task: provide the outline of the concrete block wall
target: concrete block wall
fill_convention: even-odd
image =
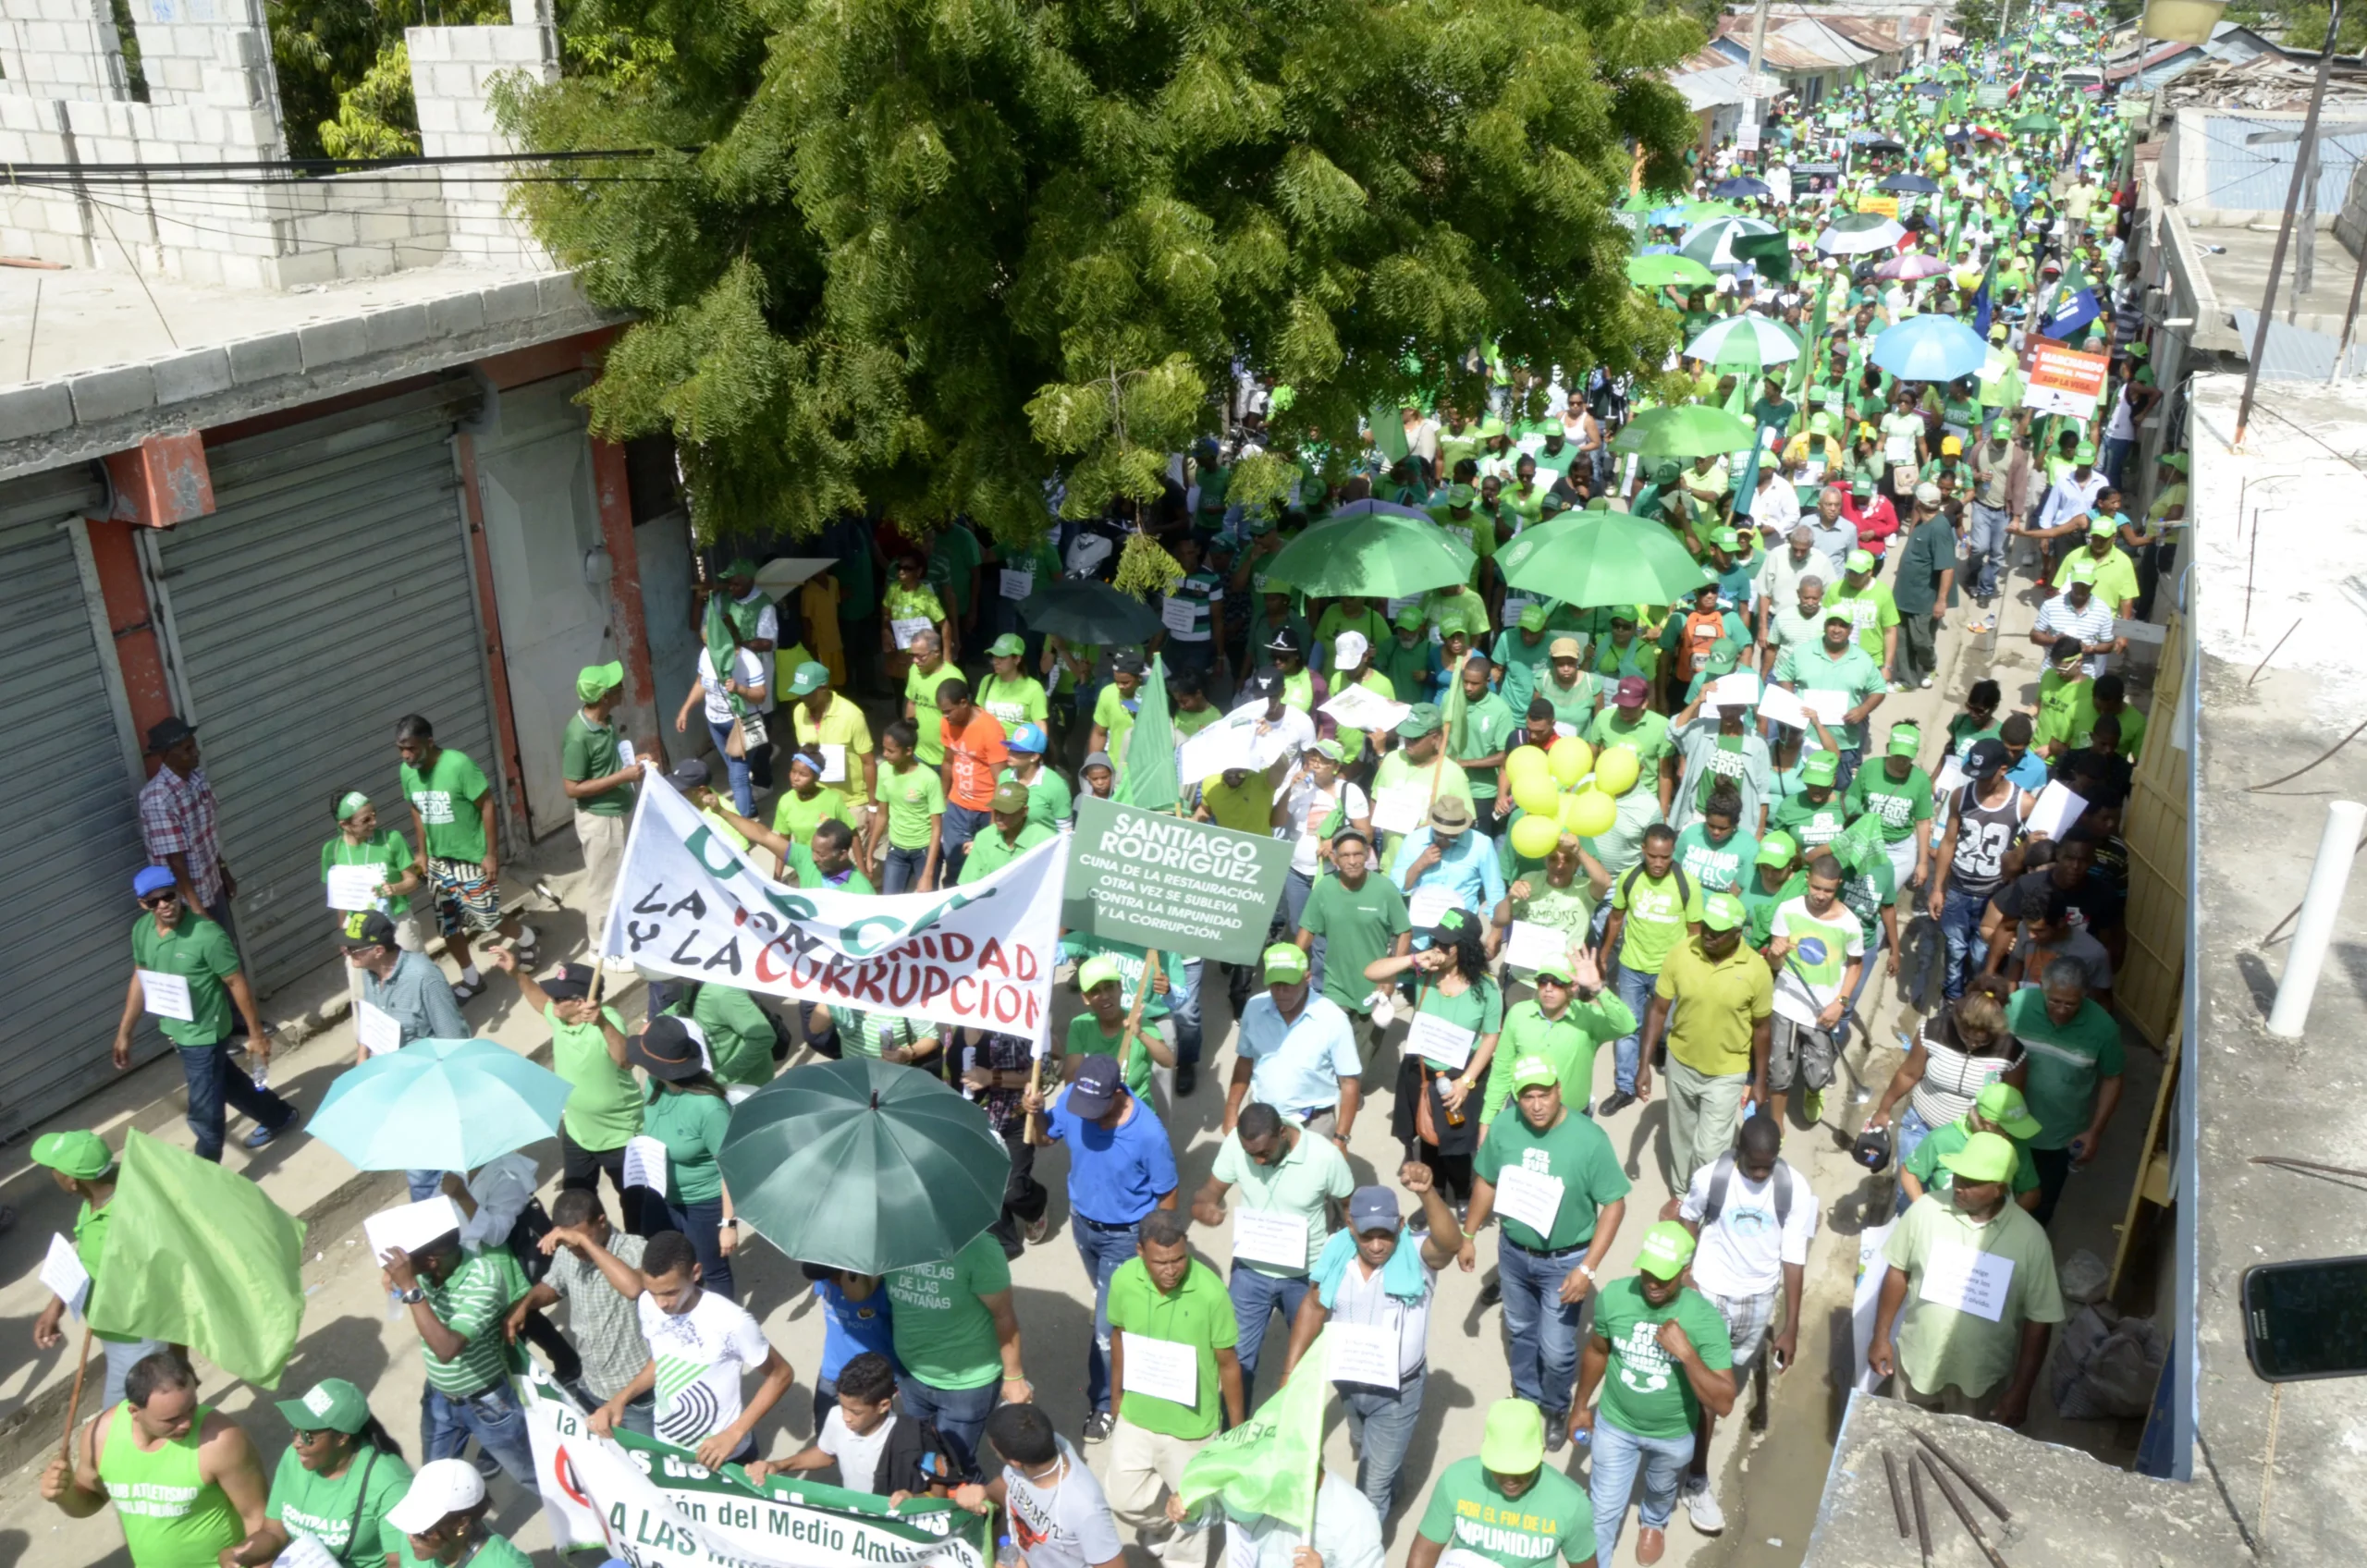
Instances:
[[[407,29],[423,151],[432,156],[483,156],[516,150],[501,133],[488,98],[495,80],[513,72],[545,83],[558,79],[556,34],[548,24],[546,4],[537,12],[536,0],[512,0],[513,24],[509,26],[424,28]],[[444,178],[444,208],[448,217],[447,245],[455,260],[488,265],[551,266],[551,258],[508,212],[498,164],[448,168]]]
[[[72,97],[106,98],[128,96],[129,83],[109,0],[8,0],[0,12],[0,94],[49,98]]]

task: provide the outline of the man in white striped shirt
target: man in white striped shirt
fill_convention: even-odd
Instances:
[[[2084,668],[2091,680],[2106,672],[2112,655],[2124,650],[2125,641],[2115,636],[2116,617],[2113,607],[2094,595],[2091,582],[2082,580],[2070,582],[2064,593],[2053,596],[2040,609],[2030,639],[2037,646],[2051,649],[2056,638],[2076,637],[2081,644]]]

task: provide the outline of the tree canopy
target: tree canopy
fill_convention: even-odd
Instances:
[[[1611,215],[1641,160],[1648,183],[1673,184],[1697,122],[1660,74],[1702,41],[1698,22],[1641,0],[657,0],[615,10],[615,27],[645,42],[639,67],[514,88],[503,108],[519,144],[539,149],[661,148],[658,157],[569,166],[590,178],[518,188],[528,222],[598,301],[638,312],[586,399],[603,435],[674,435],[704,535],[812,531],[859,507],[917,523],[963,513],[1008,539],[1040,533],[1052,474],[1073,516],[1155,493],[1169,455],[1209,429],[1235,363],[1287,382],[1295,395],[1273,423],[1283,441],[1353,443],[1357,417],[1429,387],[1478,407],[1471,350],[1491,341],[1509,361],[1622,373],[1657,366],[1674,326],[1625,282],[1629,237]],[[580,0],[572,25],[597,33],[607,0]]]

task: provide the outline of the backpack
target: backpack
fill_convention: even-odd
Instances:
[[[1681,911],[1691,903],[1693,895],[1692,885],[1681,864],[1673,860],[1671,869],[1676,881]],[[1644,868],[1640,861],[1623,876],[1618,888],[1618,895],[1622,904],[1630,904],[1632,900],[1632,888],[1637,879],[1643,875]]]
[[[1701,1223],[1704,1228],[1715,1223],[1723,1208],[1728,1187],[1735,1169],[1735,1154],[1731,1150],[1720,1155],[1713,1166],[1705,1201]],[[1772,1179],[1772,1192],[1779,1233],[1787,1223],[1794,1197],[1790,1168],[1779,1158]]]

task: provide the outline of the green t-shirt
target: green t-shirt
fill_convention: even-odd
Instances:
[[[1888,776],[1886,760],[1863,766],[1854,777],[1846,800],[1850,817],[1870,813],[1879,819],[1884,843],[1899,843],[1912,837],[1918,824],[1930,822],[1935,813],[1932,779],[1919,766],[1910,764],[1907,778],[1895,781]]]
[[[643,1133],[665,1144],[668,1160],[668,1200],[686,1206],[720,1198],[722,1181],[717,1159],[727,1131],[730,1107],[722,1096],[706,1093],[667,1089],[653,1082],[643,1111]]]
[[[1821,803],[1809,800],[1805,793],[1784,800],[1770,815],[1770,828],[1790,834],[1805,851],[1821,848],[1838,839],[1847,825],[1848,810],[1841,795],[1828,788],[1826,800]]]
[[[810,844],[815,828],[825,820],[836,820],[852,828],[855,825],[848,814],[846,795],[832,786],[818,784],[811,800],[801,797],[794,790],[784,790],[778,800],[773,826],[775,830],[801,845]]]
[[[1534,998],[1515,1004],[1506,1011],[1497,1050],[1490,1065],[1480,1118],[1484,1129],[1504,1113],[1513,1095],[1513,1065],[1523,1057],[1542,1056],[1555,1064],[1566,1104],[1576,1108],[1590,1099],[1594,1060],[1601,1045],[1636,1030],[1639,1020],[1608,986],[1590,1003],[1573,997],[1560,1019],[1547,1019]]]
[[[1320,876],[1311,890],[1300,918],[1300,927],[1327,941],[1323,995],[1355,1015],[1367,1012],[1366,1000],[1376,987],[1365,976],[1366,967],[1391,950],[1397,937],[1411,929],[1404,896],[1392,880],[1367,868],[1362,887],[1350,890],[1334,872]]]
[[[1721,844],[1710,840],[1704,822],[1697,820],[1680,831],[1677,837],[1674,864],[1684,869],[1691,880],[1705,892],[1737,891],[1751,874],[1759,848],[1759,839],[1738,827]]]
[[[994,1318],[981,1297],[1011,1291],[1010,1264],[991,1234],[981,1232],[950,1260],[893,1270],[886,1276],[896,1358],[912,1377],[929,1387],[956,1391],[994,1386],[1002,1378],[1002,1365]]]
[[[2084,678],[2067,679],[2050,668],[2041,674],[2037,702],[2038,714],[2033,731],[2032,746],[2040,748],[2057,743],[2070,749],[2084,748],[2091,740],[2096,712],[2093,700],[2093,681]]]
[[[1878,581],[1870,581],[1860,590],[1851,591],[1846,582],[1829,588],[1824,601],[1828,612],[1839,607],[1850,614],[1859,645],[1870,659],[1880,662],[1885,658],[1885,631],[1899,625],[1899,615],[1890,587]]]
[[[561,1115],[566,1134],[581,1148],[595,1151],[619,1149],[641,1131],[642,1094],[631,1067],[619,1065],[609,1055],[605,1037],[598,1023],[570,1024],[561,1019],[554,1006],[546,1006],[543,1014],[553,1038],[553,1071],[570,1084],[570,1094]],[[623,1022],[614,1008],[602,1009],[608,1024],[623,1033]]]
[[[445,1325],[466,1341],[457,1357],[445,1362],[423,1344],[423,1368],[428,1384],[443,1393],[466,1396],[483,1392],[506,1378],[510,1369],[501,1324],[509,1307],[531,1288],[518,1261],[505,1245],[466,1256],[439,1286],[419,1280],[429,1305]]]
[[[1224,1415],[1216,1351],[1235,1346],[1238,1322],[1225,1282],[1213,1269],[1196,1260],[1189,1262],[1175,1292],[1164,1293],[1156,1289],[1140,1256],[1122,1263],[1110,1279],[1107,1297],[1110,1326],[1131,1338],[1136,1336],[1193,1347],[1196,1361],[1196,1401],[1190,1405],[1134,1390],[1122,1393],[1122,1415],[1131,1426],[1189,1441],[1213,1437]]]
[[[185,907],[170,934],[159,930],[152,914],[144,911],[136,918],[130,937],[135,967],[181,976],[187,981],[192,1016],[188,1022],[153,1013],[162,1033],[178,1047],[209,1047],[225,1039],[230,1033],[233,1018],[232,1003],[225,980],[240,968],[239,955],[221,925]]]
[[[969,839],[958,884],[965,886],[994,875],[1030,851],[1055,837],[1052,828],[1027,820],[1015,840],[1007,840],[1000,827],[990,825]]]
[[[365,865],[382,868],[382,880],[388,883],[399,882],[414,862],[411,847],[401,836],[380,827],[361,844],[350,843],[341,832],[327,839],[321,851],[322,882],[327,884],[331,866]],[[379,898],[376,908],[398,920],[411,909],[411,899],[403,894]]]
[[[889,805],[889,842],[892,848],[914,850],[926,848],[931,835],[931,818],[941,815],[946,805],[942,783],[933,767],[916,764],[901,770],[892,767],[882,769],[878,777],[878,792]]]
[[[1595,719],[1586,739],[1598,750],[1615,745],[1627,746],[1636,753],[1641,766],[1638,789],[1656,790],[1660,761],[1675,750],[1665,716],[1642,710],[1632,726],[1620,721],[1618,709],[1607,706]]]
[[[1417,1529],[1423,1539],[1461,1550],[1507,1568],[1544,1568],[1557,1553],[1565,1563],[1585,1563],[1597,1554],[1593,1513],[1587,1489],[1550,1464],[1540,1468],[1535,1482],[1516,1499],[1506,1498],[1478,1456],[1456,1461],[1443,1471],[1433,1487]]]
[[[292,1445],[283,1452],[268,1493],[265,1517],[281,1522],[289,1531],[312,1536],[350,1568],[379,1568],[387,1553],[404,1540],[401,1532],[381,1526],[385,1515],[408,1491],[413,1472],[401,1457],[370,1449],[357,1452],[338,1477],[328,1479],[304,1467]]]
[[[1049,766],[1038,767],[1036,778],[1024,786],[1028,791],[1028,824],[1055,831],[1073,815],[1073,791],[1065,779]],[[1015,769],[1005,766],[998,776],[998,783],[1017,781]]]
[[[1928,1192],[1945,1194],[1952,1189],[1954,1172],[1940,1162],[1940,1156],[1959,1152],[1968,1142],[1972,1132],[1961,1119],[1932,1131],[1918,1145],[1902,1166],[1902,1170],[1916,1177]],[[2012,1192],[2017,1197],[2040,1186],[2039,1177],[2027,1147],[2016,1142],[2017,1163],[2010,1180]]]
[[[2048,1235],[2033,1218],[2010,1202],[1985,1225],[1974,1225],[1956,1208],[1953,1197],[1924,1196],[1896,1223],[1883,1247],[1883,1261],[1908,1273],[1911,1281],[1943,1257],[1961,1265],[1963,1250],[2001,1260],[2008,1268],[1997,1318],[1924,1299],[1913,1281],[1893,1332],[1897,1366],[1918,1390],[1935,1391],[1953,1386],[1976,1398],[1997,1387],[2014,1368],[2026,1322],[2061,1322],[2066,1315]]]
[[[2087,997],[2068,1024],[2057,1025],[2047,1011],[2043,989],[2031,985],[2017,991],[2006,1009],[2006,1028],[2025,1044],[2029,1068],[2024,1092],[2030,1111],[2042,1123],[2041,1131],[2030,1139],[2030,1147],[2044,1150],[2061,1149],[2087,1127],[2093,1111],[2100,1079],[2122,1074],[2126,1061],[2117,1023],[2102,1006]]]
[[[1571,1107],[1583,1102],[1584,1085],[1576,1092],[1565,1090],[1566,1101],[1560,1121],[1540,1134],[1515,1107],[1494,1120],[1474,1158],[1474,1173],[1501,1189],[1507,1166],[1562,1184],[1550,1231],[1541,1233],[1530,1224],[1498,1212],[1497,1218],[1507,1238],[1533,1251],[1558,1251],[1585,1244],[1593,1239],[1599,1209],[1625,1196],[1631,1185],[1606,1134],[1591,1117]]]
[[[463,752],[442,746],[424,774],[407,762],[399,766],[400,788],[423,824],[425,856],[477,864],[485,858],[486,847],[480,802],[490,787],[483,771]]]
[[[1463,727],[1463,742],[1452,752],[1457,761],[1497,754],[1509,750],[1508,741],[1522,726],[1502,696],[1491,692],[1468,705]],[[1485,807],[1493,802],[1497,790],[1497,767],[1466,768],[1466,775],[1474,802]]]
[[[1042,725],[1047,721],[1048,699],[1041,682],[1024,674],[1007,681],[990,673],[976,685],[976,704],[1001,722],[1007,732],[1028,721]]]
[[[620,764],[616,726],[593,726],[579,707],[567,724],[562,747],[562,773],[568,782],[582,783],[619,772]],[[630,815],[633,809],[638,785],[627,783],[593,796],[572,801],[575,811],[594,815]]]
[[[1071,1021],[1065,1041],[1065,1051],[1072,1057],[1115,1054],[1116,1037],[1105,1032],[1095,1015],[1089,1011],[1082,1012]],[[1138,1034],[1129,1039],[1121,1067],[1129,1092],[1140,1099],[1149,1095],[1154,1062]],[[1125,1001],[1130,1003],[1132,987],[1122,985]],[[1136,968],[1136,981],[1138,985],[1140,970]]]
[[[1681,1365],[1661,1346],[1658,1325],[1673,1317],[1694,1346],[1704,1366],[1713,1370],[1732,1367],[1731,1341],[1724,1318],[1716,1306],[1692,1287],[1683,1287],[1670,1302],[1657,1307],[1645,1301],[1638,1275],[1604,1284],[1599,1291],[1592,1332],[1610,1346],[1610,1366],[1600,1386],[1599,1416],[1634,1436],[1668,1439],[1684,1438],[1695,1429],[1699,1410],[1698,1400]]]
[[[702,982],[692,1008],[692,1017],[705,1035],[714,1062],[713,1073],[721,1083],[759,1086],[770,1081],[777,1068],[771,1054],[778,1039],[771,1019],[747,991],[722,983]]]
[[[917,731],[916,755],[923,766],[933,770],[943,764],[942,713],[936,698],[944,682],[962,678],[962,672],[950,662],[942,663],[935,672],[924,674],[916,664],[908,670],[904,696],[914,704],[914,722]]]
[[[1703,896],[1699,883],[1688,875],[1681,889],[1675,864],[1666,877],[1653,878],[1640,864],[1613,883],[1613,909],[1625,913],[1618,960],[1622,968],[1656,974],[1679,941],[1686,937],[1687,925],[1701,920]]]
[[[1106,731],[1106,740],[1102,749],[1122,771],[1124,741],[1134,723],[1140,699],[1140,687],[1133,698],[1122,697],[1114,682],[1103,687],[1096,699],[1091,721]]]

